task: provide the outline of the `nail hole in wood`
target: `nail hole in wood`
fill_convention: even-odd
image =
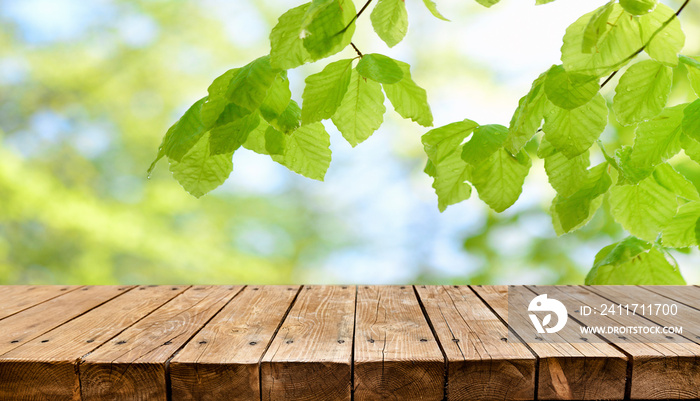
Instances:
[[[343,289],[347,289],[349,287],[345,286],[340,287]]]
[[[339,344],[343,344],[345,341],[343,340],[339,340],[337,341]]]
[[[287,288],[288,291],[292,291],[295,289],[291,288]]]
[[[11,343],[17,343],[20,341],[18,340],[12,340]]]
[[[425,339],[420,339],[420,342],[426,342],[429,340]]]
[[[199,344],[205,344],[208,342],[204,340],[201,341],[199,341]]]
[[[49,342],[49,340],[42,340],[41,343],[45,343]]]
[[[588,339],[584,337],[581,337],[581,340],[584,341],[588,341]]]
[[[454,285],[454,286],[452,287],[456,289],[460,287],[456,285]]]
[[[94,342],[94,339],[90,339],[85,341],[87,342],[85,343],[90,343]]]
[[[171,290],[176,290],[179,288],[175,287],[172,287]]]
[[[406,287],[405,286],[401,286],[400,289],[405,289]]]
[[[500,341],[506,342],[509,340],[505,337],[503,337],[499,339],[502,340]]]
[[[254,288],[251,290],[256,291],[258,290],[258,288]]]
[[[120,341],[119,341],[115,344],[120,345],[121,345],[126,343],[127,342],[122,340]]]
[[[257,345],[257,343],[258,342],[253,341],[248,344],[252,346]]]
[[[369,339],[368,342],[373,343],[376,341],[373,339]]]
[[[169,345],[173,343],[171,341],[167,341],[162,345]]]
[[[287,340],[286,343],[288,344],[292,344],[293,342],[293,340]]]
[[[90,288],[86,287],[82,289],[82,291],[86,291]]]
[[[454,338],[453,338],[452,341],[456,343],[457,343],[461,340]]]
[[[143,287],[140,287],[139,290],[144,290],[147,288]]]

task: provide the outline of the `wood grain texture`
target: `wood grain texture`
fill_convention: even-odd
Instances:
[[[683,322],[698,322],[698,311],[678,303],[678,314],[675,319],[658,315],[645,318],[639,315],[615,314],[580,317],[585,324],[599,326],[621,326],[638,327],[642,326],[657,327],[665,325],[674,326],[684,326],[683,336],[676,335],[641,334],[602,334],[608,341],[614,341],[618,347],[631,356],[632,363],[631,390],[630,396],[634,399],[700,399],[700,346],[684,336],[693,339],[698,333],[693,328],[698,323],[683,325]],[[570,291],[570,295],[580,301],[587,300],[590,306],[600,308],[600,304],[612,304],[627,305],[637,303],[673,303],[673,301],[654,293],[637,287],[627,286],[607,286],[603,288],[589,287],[579,287],[574,291]]]
[[[181,292],[188,287],[178,287],[174,290],[169,286],[141,286],[125,293],[52,330],[47,332],[15,349],[0,356],[0,377],[4,379],[0,385],[0,400],[46,400],[80,398],[77,364],[81,357],[87,354]]]
[[[82,400],[166,400],[167,362],[177,350],[181,347],[241,290],[242,286],[194,286],[185,291],[85,357],[79,367]]]
[[[446,355],[448,363],[447,392],[447,400],[525,400],[534,398],[536,359],[523,343],[508,341],[508,329],[501,321],[467,286],[416,286],[417,292]]]
[[[528,318],[526,311],[531,300],[535,295],[525,298],[521,292],[517,299],[511,300],[511,304],[524,313],[515,313],[508,317],[508,286],[473,286],[474,291],[509,324],[538,357],[538,399],[624,399],[627,364],[627,357],[609,344],[583,342],[580,338],[580,325],[572,320],[559,332],[555,334],[557,342],[548,343],[541,341]]]
[[[358,286],[355,344],[354,385],[354,399],[358,401],[371,400],[403,399],[420,400],[442,400],[444,395],[445,375],[445,359],[422,311],[412,287],[408,286]]]
[[[123,286],[87,286],[41,303],[0,321],[0,356],[12,350],[56,327],[124,293],[132,287]]]
[[[260,399],[259,363],[299,290],[300,286],[248,286],[218,314],[171,360],[170,367],[172,394],[173,400],[222,400],[239,401]]]
[[[41,286],[19,285],[12,285],[8,286],[0,286],[0,320],[33,306],[80,288],[80,286]]]
[[[351,392],[352,346],[356,288],[352,286],[307,286],[301,290],[295,303],[264,356],[261,363],[261,376],[262,400],[350,400]]]

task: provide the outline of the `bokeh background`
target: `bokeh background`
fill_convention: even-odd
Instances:
[[[233,174],[223,186],[198,201],[181,189],[162,162],[149,180],[145,173],[167,128],[195,101],[205,94],[209,82],[229,68],[242,65],[269,52],[268,33],[284,11],[299,4],[301,0],[0,0],[0,284],[31,283],[409,283],[582,283],[598,249],[627,236],[602,208],[590,224],[578,232],[557,238],[547,211],[554,193],[548,185],[541,162],[536,159],[520,200],[504,214],[494,214],[473,194],[472,199],[439,214],[430,179],[422,171],[426,160],[419,138],[427,130],[401,119],[388,104],[384,126],[367,141],[353,150],[329,123],[334,160],[323,184],[297,176],[266,158],[244,150],[235,153]],[[410,22],[409,34],[399,46],[389,49],[373,34],[367,13],[360,20],[354,42],[363,52],[380,52],[412,64],[414,79],[427,90],[437,126],[467,118],[483,123],[507,124],[519,98],[526,93],[532,80],[553,64],[558,64],[561,39],[568,24],[605,1],[561,0],[535,8],[534,1],[506,0],[488,10],[469,0],[437,0],[438,7],[451,23],[432,18],[420,0],[406,0]],[[693,1],[680,19],[688,37],[684,54],[700,55],[700,5]],[[700,283],[700,256],[697,250],[674,254],[688,283]],[[289,72],[295,99],[299,102],[305,76],[322,70],[326,60]],[[611,127],[604,133],[607,143],[632,143],[631,133]],[[700,171],[679,161],[677,167],[700,185]],[[678,73],[675,102],[685,101],[683,75]],[[333,58],[355,56],[350,49]],[[613,84],[604,93],[612,98]]]

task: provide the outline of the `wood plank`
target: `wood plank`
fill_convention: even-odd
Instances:
[[[700,346],[682,336],[693,338],[700,334],[689,325],[684,325],[683,336],[671,335],[666,339],[658,335],[644,334],[605,334],[601,335],[632,356],[631,399],[700,399]],[[600,305],[615,303],[621,305],[639,303],[673,303],[673,301],[654,293],[637,287],[627,286],[607,286],[602,288],[592,287],[583,287],[576,291],[566,291],[574,297],[589,300],[589,305],[600,309]],[[581,317],[584,323],[599,326],[613,325],[622,326],[678,326],[678,320],[671,320],[661,315],[653,316],[646,319],[639,315],[618,314],[603,316],[597,315]],[[679,303],[678,308],[678,318],[683,321],[697,321],[698,311]]]
[[[445,359],[422,311],[412,286],[361,286],[358,288],[355,345],[354,384],[354,399],[358,401],[367,400],[401,399],[422,400],[442,400],[444,395],[445,375]]]
[[[15,314],[0,321],[0,356],[12,350],[56,327],[96,307],[105,302],[126,292],[133,287],[121,286],[87,286],[78,290],[69,292],[64,295],[57,297]]]
[[[242,286],[195,286],[190,288],[85,357],[79,367],[82,400],[115,400],[119,399],[148,400],[166,400],[167,388],[166,379],[167,361],[180,348],[241,290]]]
[[[534,398],[536,359],[523,343],[508,341],[508,329],[496,315],[466,286],[417,286],[416,290],[446,355],[448,363],[447,392],[447,400],[525,400]]]
[[[259,364],[263,355],[299,290],[300,286],[248,286],[205,326],[170,362],[170,374],[173,399],[245,401],[244,400],[260,400]]]
[[[696,286],[640,286],[649,291],[656,293],[665,297],[682,303],[695,309],[700,310],[700,289]]]
[[[0,286],[0,320],[28,308],[80,288],[80,286],[47,286],[13,285],[8,286]]]
[[[80,398],[77,364],[80,358],[93,350],[186,289],[188,287],[156,286],[141,286],[107,302],[72,320],[0,356],[0,375],[3,379],[0,388],[0,399],[28,399],[37,400],[76,399]]]
[[[295,303],[264,356],[261,363],[261,376],[262,400],[351,400],[351,381],[353,329],[356,290],[354,286],[309,286],[303,288],[299,294]]]
[[[556,336],[556,343],[545,343],[540,340],[530,322],[525,317],[526,313],[513,314],[509,321],[508,310],[508,286],[473,286],[474,291],[505,321],[509,322],[511,328],[522,328],[515,331],[538,357],[538,369],[537,398],[542,399],[623,399],[625,392],[627,357],[609,344],[580,342],[580,325],[574,321],[570,321]],[[511,305],[516,305],[521,310],[526,311],[531,298],[525,299],[521,293],[518,299],[511,300]]]

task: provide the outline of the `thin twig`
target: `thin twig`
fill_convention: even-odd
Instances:
[[[373,0],[367,0],[367,1],[357,14],[356,14],[346,27],[337,34],[343,34],[362,14],[365,11],[372,1]]]
[[[363,56],[363,55],[359,49],[355,46],[353,42],[349,43],[356,52],[361,59]]]

